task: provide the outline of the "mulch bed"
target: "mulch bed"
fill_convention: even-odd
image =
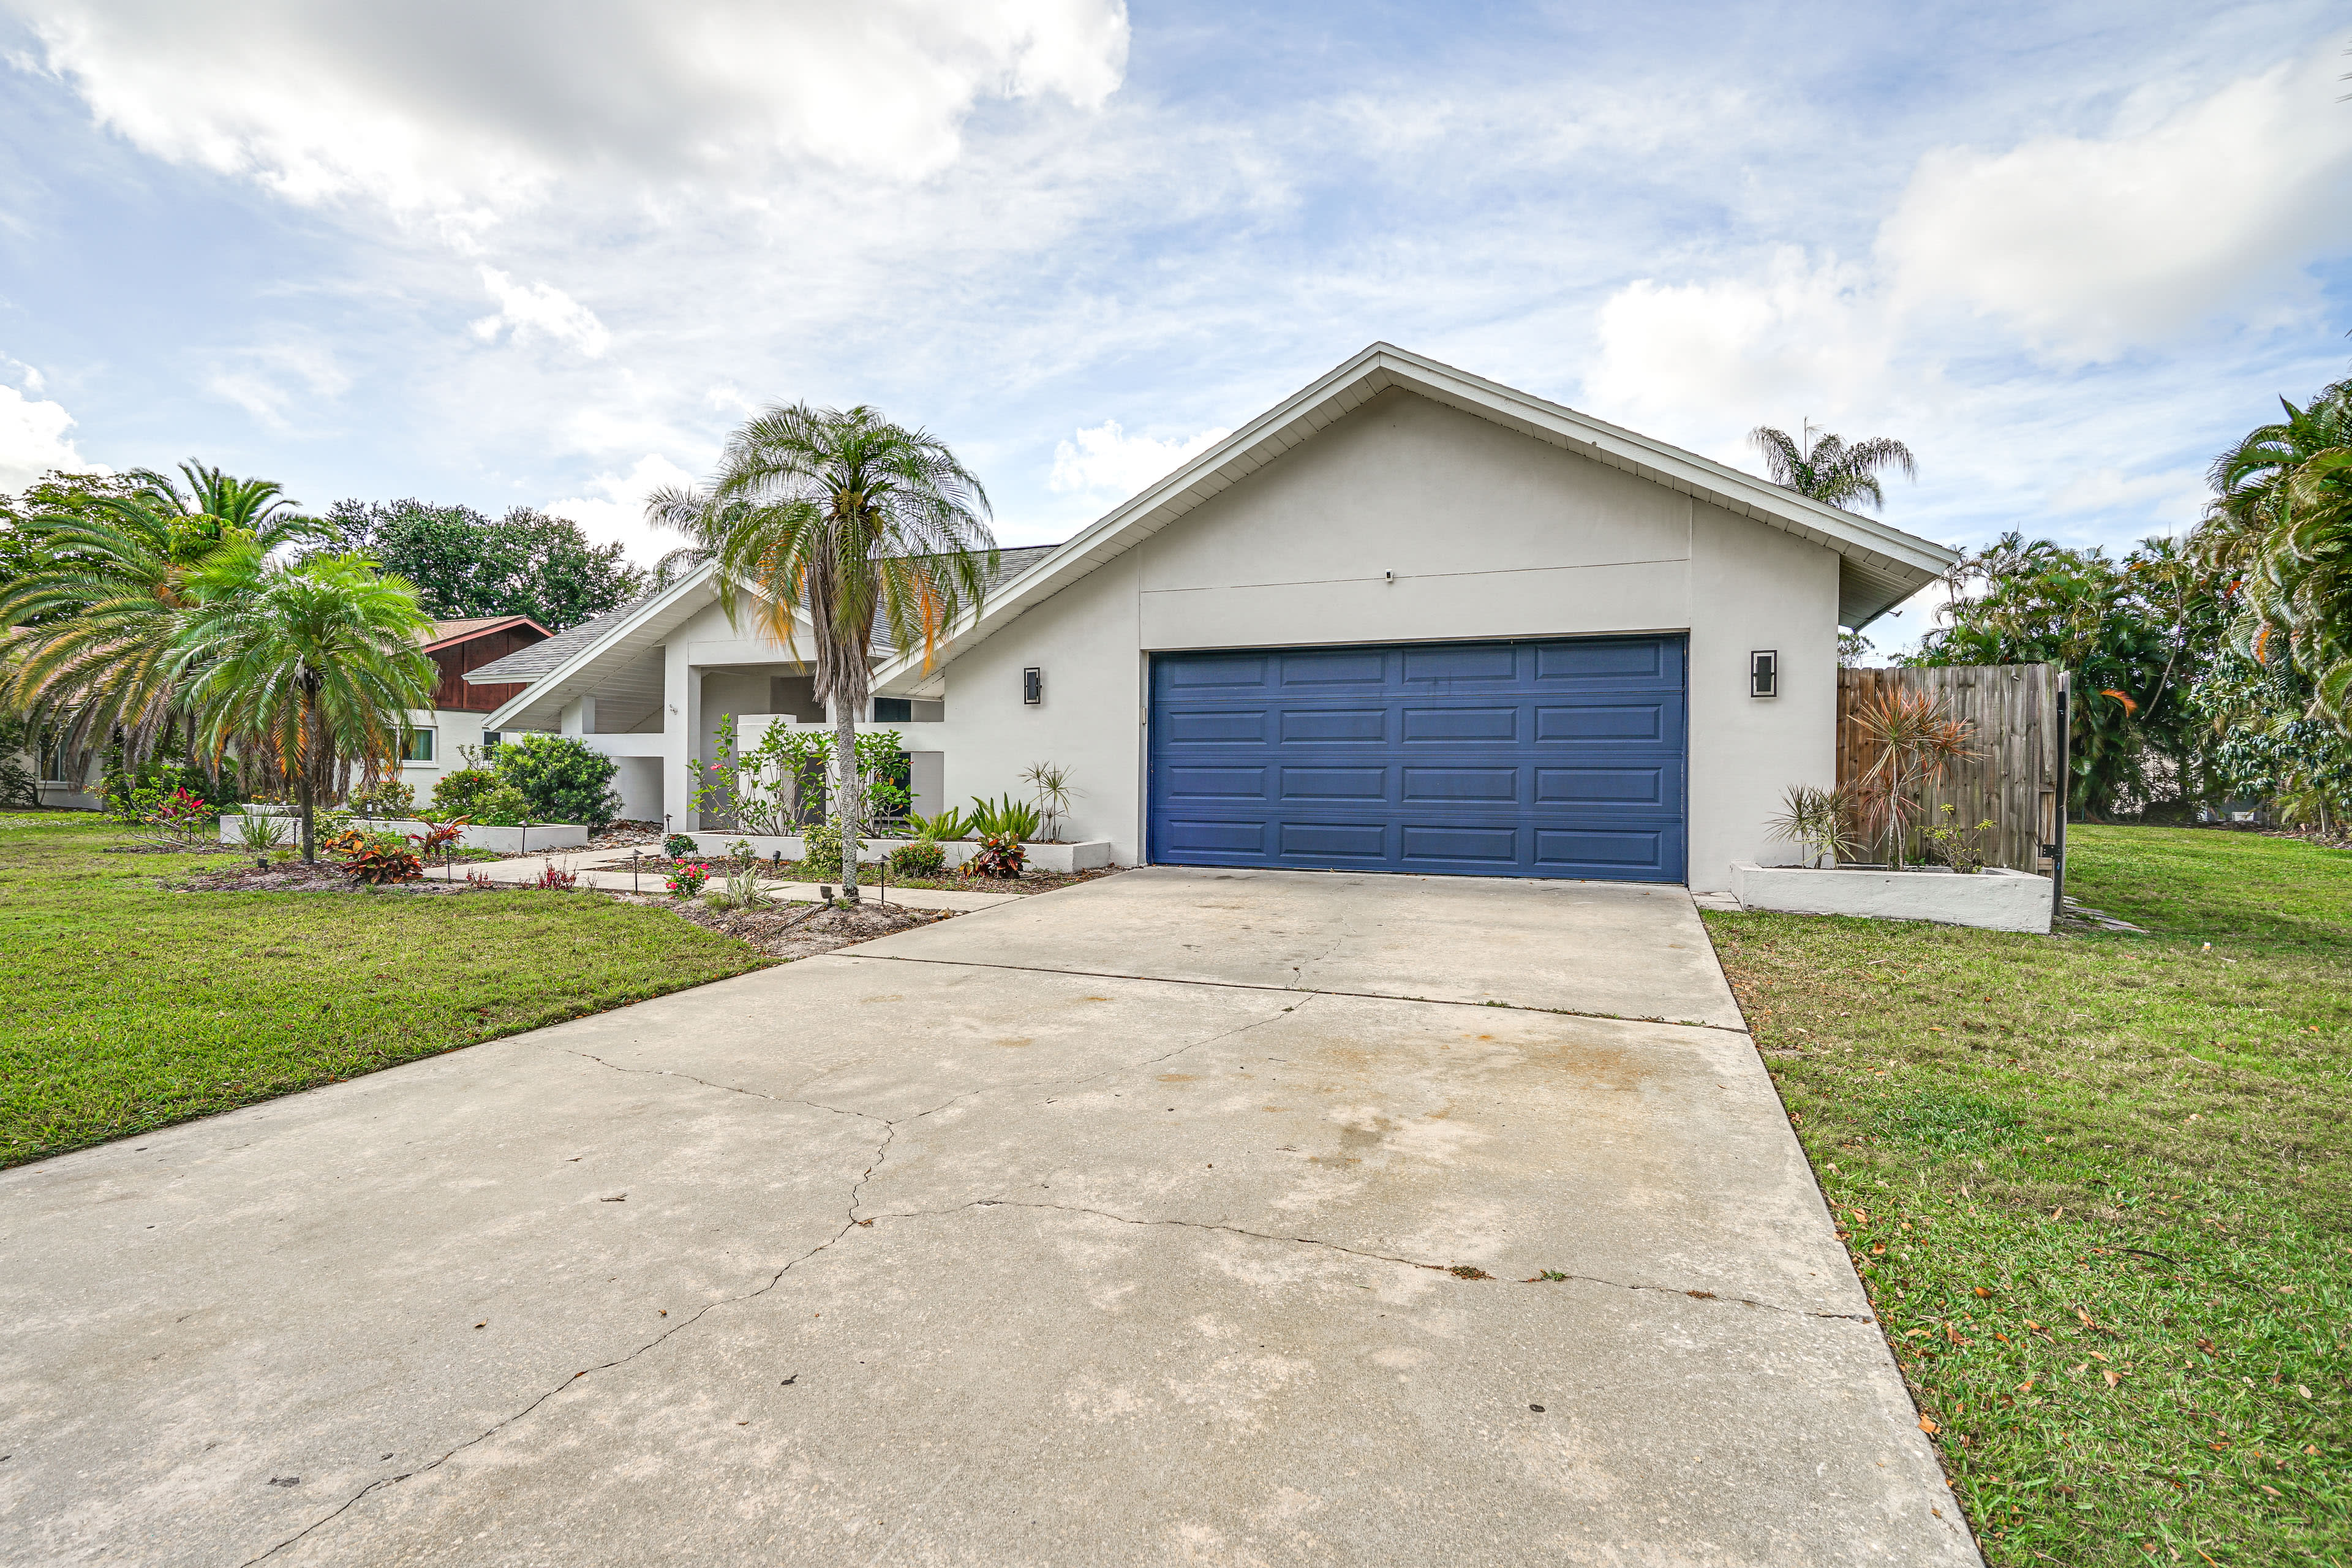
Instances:
[[[917,910],[898,905],[863,903],[853,910],[810,905],[781,905],[773,909],[752,910],[722,910],[661,898],[619,894],[624,901],[649,904],[669,910],[678,917],[747,942],[776,958],[788,961],[825,952],[949,918],[956,911]]]
[[[310,865],[297,859],[272,862],[266,869],[251,864],[191,876],[178,885],[195,891],[289,891],[299,892],[393,891],[415,893],[464,893],[468,888],[461,869],[454,872],[455,880],[443,880],[441,867],[434,866],[425,880],[391,885],[378,889],[353,881],[338,860],[328,858]]]
[[[1114,875],[1127,868],[1112,866],[1067,874],[1025,871],[1019,879],[985,877],[962,877],[952,873],[935,879],[904,879],[893,875],[887,879],[887,888],[1021,894],[1051,891]],[[635,868],[646,877],[664,877],[682,863],[710,867],[716,879],[724,873],[728,861],[725,856],[698,857],[683,862],[650,856],[637,861]],[[761,877],[772,879],[838,884],[837,872],[819,879],[803,871],[798,862],[784,861],[781,865],[763,859],[759,862]],[[872,889],[878,884],[874,866],[861,869],[860,889]],[[630,861],[605,862],[598,870],[630,871]]]

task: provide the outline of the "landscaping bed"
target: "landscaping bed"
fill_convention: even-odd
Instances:
[[[949,918],[957,911],[916,910],[895,904],[862,903],[853,910],[809,904],[781,904],[770,910],[721,910],[702,903],[621,895],[623,901],[659,904],[686,920],[751,944],[775,960],[787,961],[812,956]]]
[[[1026,894],[1051,891],[1115,875],[1128,868],[1109,866],[1071,873],[1024,871],[1018,879],[956,875],[903,879],[893,874],[886,879],[888,889]],[[829,868],[820,874],[805,870],[803,861],[777,861],[760,859],[760,876],[766,880],[839,885],[839,869]],[[722,854],[680,861],[648,855],[635,865],[646,876],[666,875],[681,864],[708,866],[716,879],[723,875],[728,860]],[[880,883],[877,867],[868,863],[860,867],[860,889],[873,889]],[[631,869],[631,861],[605,862],[598,869],[625,871]]]
[[[2286,838],[2170,828],[2072,828],[2069,889],[2147,934],[2073,925],[2052,936],[1759,912],[1707,913],[1708,929],[1955,1487],[1993,1564],[2336,1563],[2352,1535],[2352,855]]]

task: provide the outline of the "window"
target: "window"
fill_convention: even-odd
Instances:
[[[427,727],[412,731],[403,760],[406,763],[432,763],[436,759],[436,730]]]
[[[484,731],[479,750],[485,757],[500,743],[502,736],[500,731]]]
[[[877,698],[874,701],[874,721],[878,722],[910,722],[912,719],[910,700],[906,699]]]

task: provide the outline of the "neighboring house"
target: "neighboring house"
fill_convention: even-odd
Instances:
[[[1047,759],[1068,766],[1079,789],[1067,833],[1110,840],[1118,862],[1656,880],[1723,889],[1734,860],[1796,858],[1767,828],[1788,785],[1834,784],[1838,632],[1866,624],[1935,580],[1957,552],[1705,458],[1385,344],[1375,344],[1059,545],[1011,551],[982,614],[954,625],[933,650],[882,658],[872,720],[899,725],[914,757],[918,809],[1020,790],[1018,772]],[[707,566],[593,622],[472,672],[471,680],[528,683],[488,718],[492,729],[562,729],[618,758],[626,815],[697,826],[687,800],[722,712],[743,716],[746,744],[768,723],[820,724],[803,658],[727,623]]]
[[[436,621],[424,648],[439,668],[432,708],[409,710],[413,737],[402,764],[401,779],[415,788],[420,805],[429,800],[433,786],[445,773],[466,765],[464,751],[496,740],[496,732],[483,722],[496,708],[524,691],[521,684],[481,684],[467,679],[474,671],[548,641],[551,634],[527,616],[506,616]]]

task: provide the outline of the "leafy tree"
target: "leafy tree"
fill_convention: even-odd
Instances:
[[[148,758],[181,717],[185,668],[175,658],[176,641],[201,591],[216,597],[228,593],[274,547],[319,537],[320,524],[299,514],[269,480],[239,480],[191,461],[180,468],[188,488],[151,470],[136,470],[110,481],[56,475],[26,492],[36,507],[10,530],[34,554],[28,571],[0,592],[1,703],[55,732],[60,743],[78,752],[95,740],[110,742],[134,762]]]
[[[2210,726],[2209,773],[2219,792],[2271,802],[2291,820],[2310,820],[2338,832],[2352,813],[2352,738],[2327,719],[2312,717],[2313,683],[2285,659],[2260,662],[2233,646],[2225,646],[2189,693],[2192,709]]]
[[[617,772],[617,763],[577,739],[541,732],[520,732],[503,741],[491,754],[498,780],[520,792],[535,819],[562,823],[580,822],[600,831],[619,812],[620,799],[608,786]]]
[[[645,590],[646,574],[625,560],[622,545],[593,546],[575,522],[518,506],[496,521],[467,506],[434,506],[413,499],[384,503],[337,502],[328,513],[345,548],[362,551],[415,585],[421,604],[436,618],[523,615],[554,630],[572,626],[617,606]]]
[[[2117,562],[2098,549],[2073,550],[2011,532],[1961,562],[1950,579],[1956,596],[1941,614],[1948,624],[1927,633],[1911,664],[1927,666],[2053,663],[2074,674],[2069,806],[2077,816],[2108,816],[2126,797],[2145,800],[2152,788],[2147,766],[2150,750],[2168,760],[2180,795],[2202,795],[2208,784],[2200,771],[2206,731],[2185,692],[2219,649],[2225,611],[2200,566],[2170,540],[2148,539]]]
[[[1852,510],[1882,508],[1885,500],[1877,472],[1891,467],[1916,479],[1916,461],[1905,443],[1889,437],[1869,438],[1849,446],[1836,434],[1816,431],[1809,423],[1803,427],[1801,443],[1778,428],[1760,426],[1750,432],[1749,440],[1763,453],[1771,482],[1828,505]]]
[[[293,565],[264,564],[257,544],[240,544],[242,579],[232,591],[215,592],[204,583],[173,647],[173,668],[189,679],[189,700],[198,718],[198,742],[215,765],[230,751],[293,787],[300,807],[301,851],[306,861],[315,861],[314,808],[343,789],[354,763],[370,784],[397,764],[409,733],[408,710],[428,706],[438,669],[420,646],[430,623],[410,586],[358,556],[314,556]]]
[[[863,405],[845,411],[798,405],[772,406],[740,427],[729,440],[716,481],[707,491],[665,489],[648,501],[648,519],[682,532],[716,563],[721,602],[732,620],[746,614],[742,588],[753,591],[747,617],[782,647],[793,647],[796,616],[806,617],[814,643],[814,689],[835,718],[837,821],[845,844],[856,840],[864,805],[855,723],[867,699],[877,623],[899,649],[921,644],[928,658],[938,636],[963,605],[978,605],[999,563],[983,489],[944,444],[923,431],[901,428]],[[845,896],[856,897],[857,857],[846,852],[842,871]]]

